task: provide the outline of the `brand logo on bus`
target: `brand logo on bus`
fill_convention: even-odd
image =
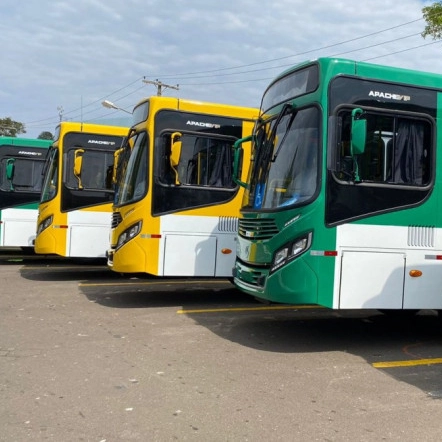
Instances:
[[[92,139],[87,141],[89,142],[87,143],[91,144],[95,144],[104,145],[113,146],[117,143],[113,141],[100,140],[96,140]]]
[[[43,155],[41,153],[37,152],[23,151],[19,151],[18,154],[23,155],[39,156]]]
[[[368,95],[372,97],[381,98],[388,99],[386,100],[405,101],[410,101],[411,97],[407,95],[403,95],[399,94],[386,92],[376,91],[371,90]]]
[[[216,124],[196,121],[188,120],[186,124],[191,126],[195,126],[213,129],[218,129],[222,126],[218,124]]]

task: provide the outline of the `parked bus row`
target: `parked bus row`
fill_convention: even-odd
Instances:
[[[65,256],[106,256],[109,268],[120,273],[144,273],[160,276],[195,276],[232,277],[238,289],[265,301],[295,304],[313,304],[335,309],[364,309],[397,310],[442,309],[442,240],[440,159],[442,146],[440,125],[442,96],[442,75],[427,73],[336,58],[323,58],[297,65],[280,74],[264,91],[259,110],[161,97],[145,99],[134,108],[132,128],[97,137],[88,126],[61,122],[46,163],[35,244],[36,253],[55,253]]]
[[[258,115],[257,109],[157,96],[143,100],[133,109],[133,127],[129,128],[96,125],[72,122],[62,122],[57,126],[53,142],[49,147],[44,168],[38,216],[34,229],[35,234],[34,249],[37,254],[52,255],[71,258],[107,258],[110,269],[122,273],[147,273],[160,276],[196,276],[231,277],[235,258],[237,223],[243,189],[233,181],[233,145],[238,139],[250,135]],[[250,149],[245,149],[244,158],[240,160],[244,180],[250,159]]]

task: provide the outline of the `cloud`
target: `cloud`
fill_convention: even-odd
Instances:
[[[292,64],[322,56],[338,56],[419,70],[442,71],[441,45],[419,36],[425,26],[421,10],[426,3],[416,0],[403,0],[399,8],[396,0],[370,0],[366,2],[286,0],[265,4],[250,0],[237,0],[233,2],[208,2],[204,0],[125,0],[84,0],[70,1],[28,0],[26,8],[11,0],[3,0],[2,5],[2,21],[0,25],[0,45],[4,49],[0,87],[0,117],[7,116],[24,123],[28,130],[27,136],[36,136],[43,131],[53,131],[59,119],[57,107],[63,106],[65,118],[76,119],[87,118],[99,120],[109,116],[110,111],[101,107],[101,100],[106,98],[129,110],[142,98],[157,93],[155,88],[142,82],[143,77],[173,85],[180,84],[180,91],[166,90],[165,94],[194,99],[257,107],[265,87],[278,74]]]

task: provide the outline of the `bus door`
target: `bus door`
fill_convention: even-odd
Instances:
[[[230,274],[232,266],[232,257],[236,248],[235,238],[237,227],[237,215],[233,217],[221,217],[217,216],[215,204],[208,204],[207,215],[194,216],[187,210],[185,215],[163,215],[162,220],[162,228],[164,236],[163,267],[163,275],[198,276],[204,276],[211,277]],[[233,137],[210,135],[206,136],[186,133],[180,134],[175,133],[172,137],[172,156],[175,157],[171,166],[176,176],[174,181],[178,184],[177,193],[184,189],[192,190],[195,195],[227,189],[232,190],[235,186],[232,178],[233,174],[233,155],[232,146],[234,141]],[[230,229],[226,230],[219,225],[230,223]],[[185,260],[179,251],[186,252]],[[193,204],[198,205],[194,198],[189,207]],[[176,151],[180,151],[177,159]]]

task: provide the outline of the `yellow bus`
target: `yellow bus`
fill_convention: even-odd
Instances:
[[[36,254],[54,254],[64,257],[89,258],[105,258],[109,242],[109,234],[114,193],[114,187],[112,181],[115,151],[121,148],[130,128],[73,122],[61,122],[56,128],[53,144],[49,149],[46,161],[37,224],[37,234],[34,246]]]
[[[233,145],[236,140],[251,134],[258,114],[256,109],[158,96],[154,96],[143,100],[134,107],[133,121],[126,147],[122,152],[125,160],[119,161],[121,170],[114,203],[108,258],[108,268],[121,273],[134,273],[166,276],[231,277],[235,259],[239,209],[243,190],[233,181]],[[243,164],[248,166],[250,159],[250,149],[243,149]],[[244,170],[235,171],[240,179],[244,180],[248,171]]]

